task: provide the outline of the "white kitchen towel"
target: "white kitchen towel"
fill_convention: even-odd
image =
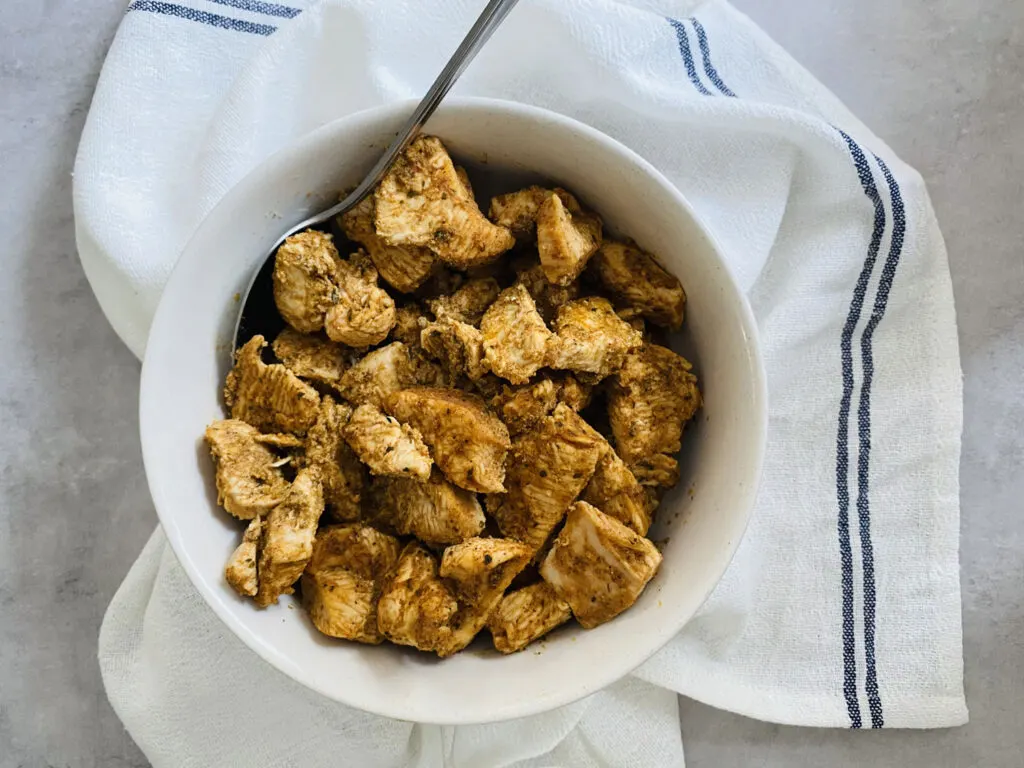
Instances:
[[[494,726],[450,729],[390,722],[344,708],[302,689],[263,663],[222,626],[192,589],[158,530],[112,602],[100,638],[100,661],[110,701],[155,766],[311,765],[398,766],[675,766],[683,763],[674,692],[750,716],[783,723],[841,727],[941,727],[965,722],[958,567],[958,463],[962,410],[955,314],[944,246],[922,180],[815,80],[728,3],[678,0],[523,0],[457,85],[457,92],[516,100],[554,109],[597,127],[645,156],[678,186],[726,250],[732,270],[751,300],[761,331],[769,384],[770,426],[764,478],[753,522],[723,582],[687,628],[629,679],[591,698],[545,716]],[[74,199],[81,260],[105,312],[122,338],[139,356],[164,282],[194,228],[227,189],[271,153],[327,121],[357,110],[422,93],[483,5],[483,0],[264,2],[257,0],[133,1],[115,40],[96,92],[77,160]]]

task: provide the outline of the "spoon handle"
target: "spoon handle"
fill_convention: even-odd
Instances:
[[[340,202],[317,217],[321,222],[351,208],[363,199],[381,181],[396,159],[414,139],[445,96],[489,38],[519,0],[489,0],[487,5],[423,98],[384,153],[358,186]]]

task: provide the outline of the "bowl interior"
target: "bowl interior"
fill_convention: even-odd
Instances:
[[[486,722],[538,713],[583,697],[627,674],[671,638],[696,611],[725,570],[745,527],[760,470],[765,434],[765,392],[751,316],[712,243],[679,193],[642,159],[596,131],[546,111],[498,101],[457,99],[444,104],[427,128],[442,137],[457,160],[512,174],[539,174],[571,190],[603,216],[610,230],[627,233],[681,278],[689,296],[685,329],[674,342],[694,361],[706,404],[686,433],[681,483],[665,498],[650,537],[663,544],[664,564],[634,608],[591,632],[567,626],[519,654],[503,657],[482,642],[445,661],[390,645],[370,647],[320,636],[289,597],[264,612],[237,597],[222,578],[224,562],[241,537],[241,525],[217,507],[212,467],[201,436],[208,422],[223,417],[220,394],[241,292],[280,231],[333,201],[338,190],[357,182],[410,108],[405,103],[372,110],[329,124],[268,161],[231,191],[199,228],[168,283],[151,332],[142,379],[141,408],[142,442],[147,474],[159,517],[182,565],[211,608],[259,655],[294,679],[340,702],[399,719],[440,723]]]

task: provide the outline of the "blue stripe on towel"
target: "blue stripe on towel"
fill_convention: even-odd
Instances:
[[[852,728],[862,728],[862,721],[857,686],[853,567],[849,519],[850,502],[849,479],[849,420],[854,386],[852,340],[861,316],[869,284],[887,225],[886,211],[865,152],[848,134],[836,128],[847,145],[864,192],[871,202],[874,213],[873,230],[866,257],[856,284],[841,338],[841,360],[843,391],[840,403],[837,432],[836,488],[838,508],[837,523],[841,565],[843,661],[843,691]],[[875,651],[876,589],[870,522],[869,478],[871,442],[870,398],[874,373],[873,334],[883,317],[902,250],[906,228],[905,207],[899,187],[887,165],[876,155],[872,154],[886,181],[891,201],[893,228],[889,253],[881,273],[872,312],[861,336],[863,378],[858,405],[857,420],[858,424],[857,505],[864,599],[865,690],[873,728],[884,727],[883,709],[878,687]],[[711,49],[706,31],[697,18],[691,18],[700,48],[705,74],[722,96],[737,96],[722,80],[712,62]],[[679,49],[692,84],[704,95],[715,95],[703,85],[696,71],[686,29],[682,22],[668,19],[676,32]]]
[[[703,26],[696,17],[691,17],[691,21],[696,33],[706,75],[723,96],[736,97],[735,93],[724,84],[711,60],[710,47],[706,32]]]
[[[682,58],[690,80],[700,93],[704,95],[714,95],[711,91],[705,87],[699,78],[693,57],[685,25],[681,22],[675,19],[667,18],[668,23],[673,27],[675,31],[680,54]]]
[[[841,360],[843,388],[838,419],[836,480],[838,511],[837,519],[841,564],[844,681],[843,690],[852,727],[859,729],[862,725],[856,685],[856,672],[853,600],[853,564],[850,540],[849,515],[850,498],[849,487],[849,416],[854,385],[852,345],[853,334],[860,318],[869,281],[875,265],[886,224],[885,210],[864,152],[847,133],[839,131],[848,147],[865,194],[872,203],[874,211],[874,224],[866,258],[855,286],[847,318],[841,334]]]
[[[859,518],[864,589],[864,630],[866,673],[865,685],[873,729],[884,726],[883,709],[878,689],[875,659],[875,620],[876,594],[873,551],[870,532],[869,468],[871,444],[871,422],[870,399],[874,373],[873,334],[884,316],[896,271],[901,257],[906,229],[906,212],[900,189],[886,163],[875,154],[875,159],[887,183],[891,201],[893,224],[889,253],[880,275],[874,306],[861,338],[863,377],[858,412],[860,451],[858,459],[858,493],[857,506]]]
[[[166,2],[159,2],[152,0],[135,0],[128,8],[126,12],[138,11],[154,13],[171,16],[220,28],[266,36],[273,34],[277,28],[270,25],[260,24],[201,11],[184,6]]]
[[[258,0],[207,0],[209,2],[251,12],[288,19],[293,18],[301,13],[300,9],[289,6]]]

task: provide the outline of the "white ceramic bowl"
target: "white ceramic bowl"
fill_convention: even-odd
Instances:
[[[217,507],[211,462],[201,438],[206,424],[223,416],[220,396],[240,293],[282,230],[333,200],[337,191],[357,182],[411,107],[404,103],[366,111],[326,125],[261,165],[228,194],[199,227],[169,280],[151,330],[141,381],[141,438],[147,477],[161,522],[180,563],[213,611],[253,650],[288,676],[334,700],[368,711],[404,720],[449,724],[479,723],[536,714],[576,700],[625,676],[665,644],[693,616],[722,575],[743,534],[754,501],[766,436],[766,393],[755,328],[749,306],[732,281],[719,249],[700,225],[687,201],[657,170],[622,145],[586,125],[540,109],[494,100],[450,99],[428,124],[458,159],[539,172],[572,191],[601,214],[610,229],[627,233],[655,254],[682,280],[688,295],[687,320],[677,342],[695,364],[706,404],[685,435],[681,482],[662,503],[651,538],[665,540],[663,566],[637,603],[618,618],[596,629],[564,628],[523,652],[503,657],[481,642],[445,661],[393,645],[365,646],[320,636],[289,597],[266,611],[238,598],[222,578],[226,558],[239,541],[242,526]]]

